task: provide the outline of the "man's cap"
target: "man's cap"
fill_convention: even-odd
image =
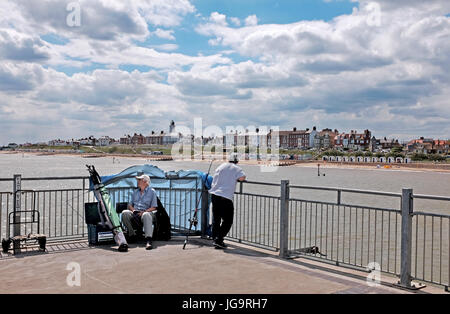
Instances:
[[[145,182],[150,183],[150,177],[148,175],[142,174],[143,175],[136,176],[136,179],[140,180],[144,180]]]
[[[231,153],[228,158],[228,159],[229,162],[233,162],[237,163],[239,160],[238,154],[236,153]]]

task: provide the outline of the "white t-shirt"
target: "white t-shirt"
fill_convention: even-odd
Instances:
[[[245,174],[242,169],[233,163],[228,162],[224,163],[217,168],[214,175],[211,190],[210,188],[209,193],[229,199],[233,201],[233,197],[238,179],[246,175]]]

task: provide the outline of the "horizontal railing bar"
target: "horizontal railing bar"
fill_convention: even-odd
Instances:
[[[21,192],[22,194],[26,194],[44,192],[59,192],[76,191],[83,191],[83,189],[81,188],[75,188],[71,189],[52,189],[34,190],[20,190],[16,192]],[[88,190],[86,189],[85,189],[86,191]],[[13,194],[12,192],[11,194]]]
[[[238,195],[242,195],[253,196],[267,198],[275,199],[279,200],[280,198],[279,196],[275,196],[265,195],[249,193],[239,193],[237,192],[234,194]]]
[[[413,212],[412,215],[429,216],[441,218],[450,218],[450,215],[438,214],[433,213],[419,212]]]
[[[47,181],[54,180],[76,180],[85,179],[89,179],[89,177],[75,176],[71,176],[73,177],[35,177],[25,178],[21,178],[22,181],[34,181],[49,180]]]
[[[401,197],[402,195],[401,193],[385,192],[366,190],[348,189],[344,188],[324,187],[306,186],[302,186],[290,185],[290,188],[307,189],[324,190],[329,191],[353,193],[366,194],[385,196],[397,197]]]
[[[70,176],[68,177],[39,177],[21,178],[21,180],[26,181],[32,181],[51,180],[73,180],[88,179],[91,177],[87,176]],[[150,176],[151,179],[162,179],[179,180],[194,179],[198,179],[198,177],[160,177]],[[12,178],[0,178],[0,181],[14,181],[14,179]],[[123,178],[133,178],[136,176],[126,176],[124,177],[120,177]]]
[[[391,212],[392,213],[401,214],[401,210],[392,209],[384,208],[380,208],[367,206],[359,205],[354,205],[341,203],[341,204],[338,205],[349,207],[359,208],[364,209],[369,209],[379,211]]]
[[[242,181],[242,183],[254,184],[257,185],[274,186],[280,187],[280,184],[274,183],[261,182],[253,181]]]
[[[342,203],[338,204],[338,203],[325,202],[308,200],[292,198],[288,199],[291,201],[308,202],[312,203],[325,205],[342,206],[356,208],[367,209],[381,211],[391,212],[399,214],[401,214],[400,210],[384,208],[380,208],[367,206],[360,205],[346,204]]]
[[[168,191],[172,190],[183,191],[200,191],[202,190],[201,187],[197,188],[193,187],[194,188],[185,188],[173,187],[169,188],[151,187],[155,189],[155,190],[159,190],[163,191],[167,190]],[[112,191],[121,190],[135,190],[138,188],[136,187],[107,187],[105,188]]]
[[[446,201],[450,201],[450,197],[441,196],[433,195],[429,195],[413,194],[412,196],[413,198],[422,199],[439,200]]]
[[[254,246],[259,248],[266,249],[271,251],[278,252],[279,250],[279,248],[274,246],[266,245],[254,242],[248,240],[244,240],[231,237],[226,236],[225,239],[230,241],[233,242],[245,244]]]

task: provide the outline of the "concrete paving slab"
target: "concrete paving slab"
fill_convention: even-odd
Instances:
[[[50,245],[47,253],[28,253],[0,258],[0,293],[80,293],[84,294],[107,293],[212,294],[318,294],[341,293],[408,293],[410,292],[386,286],[371,287],[362,279],[364,275],[350,277],[338,272],[326,272],[326,266],[317,267],[309,262],[300,262],[281,259],[274,253],[230,242],[226,250],[216,250],[207,239],[191,238],[185,250],[181,250],[184,238],[176,237],[168,242],[155,242],[155,250],[145,251],[145,243],[131,244],[128,252],[119,254],[114,247],[108,246],[88,247],[86,243],[71,244],[69,249],[57,250]],[[79,265],[80,275],[80,286],[71,286],[67,283],[75,280],[73,265]]]

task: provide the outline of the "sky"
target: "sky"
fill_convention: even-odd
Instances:
[[[201,118],[203,128],[216,126],[225,132],[227,127],[277,127],[281,129],[331,128],[344,132],[370,130],[377,137],[392,137],[405,140],[421,137],[450,138],[450,0],[373,0],[77,0],[1,0],[0,8],[0,144],[34,142],[108,135],[115,138],[128,134],[167,131],[171,120],[178,125],[193,129],[195,119]]]

